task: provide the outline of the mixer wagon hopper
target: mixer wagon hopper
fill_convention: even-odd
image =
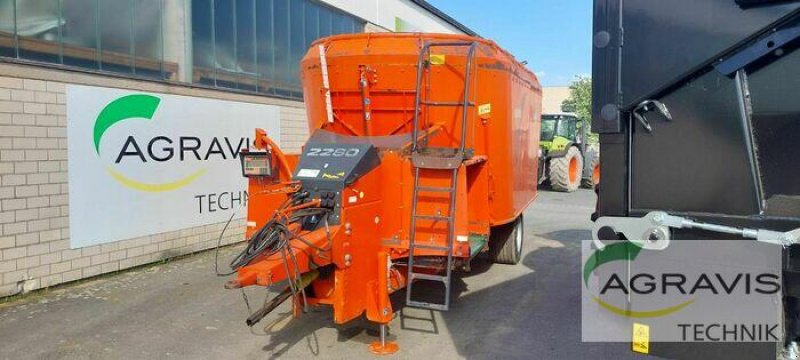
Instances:
[[[471,259],[485,251],[496,263],[515,264],[521,259],[524,209],[536,198],[538,141],[541,112],[541,87],[534,74],[491,41],[467,36],[435,34],[370,34],[335,35],[315,42],[300,63],[310,136],[300,156],[285,155],[265,131],[257,130],[254,146],[242,155],[243,172],[249,179],[247,247],[231,264],[237,272],[227,288],[282,285],[284,290],[247,319],[252,326],[285,300],[292,299],[295,316],[312,306],[331,306],[335,323],[345,323],[364,315],[381,326],[381,340],[370,347],[375,353],[392,353],[397,347],[385,341],[386,326],[394,315],[389,295],[404,288],[407,306],[444,311],[450,307],[451,281],[455,270],[468,270]],[[414,285],[426,281],[440,284],[441,296],[423,293]]]

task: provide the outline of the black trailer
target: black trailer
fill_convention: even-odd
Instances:
[[[780,233],[800,228],[800,48],[800,1],[748,0],[594,0],[592,131],[600,134],[602,168],[595,218],[640,218],[653,211],[662,211],[694,222],[699,226],[681,229],[669,228],[666,235],[674,239],[748,239],[759,230]],[[769,343],[741,344],[653,343],[650,350],[652,354],[673,358],[699,358],[758,359],[775,358],[777,345]],[[785,295],[790,299],[800,296],[798,276],[800,253],[795,246],[786,246],[784,260]],[[609,240],[621,238],[620,230],[606,228],[594,233]],[[789,300],[787,312],[796,316]],[[791,318],[786,330],[792,330]]]

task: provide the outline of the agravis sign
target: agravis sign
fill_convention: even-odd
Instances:
[[[233,211],[247,203],[246,180],[241,176],[239,152],[251,144],[254,128],[265,128],[273,139],[280,139],[280,108],[275,106],[172,95],[137,92],[117,89],[69,85],[66,90],[67,105],[70,231],[70,247],[77,248],[227,221]]]

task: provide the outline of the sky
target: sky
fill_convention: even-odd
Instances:
[[[482,37],[493,40],[521,61],[527,60],[529,68],[537,73],[539,79],[543,86],[566,86],[577,76],[591,76],[592,0],[427,0],[433,5],[476,32]]]

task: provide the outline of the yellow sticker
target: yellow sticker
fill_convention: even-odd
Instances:
[[[433,65],[442,65],[446,63],[446,55],[442,54],[431,54],[430,57],[430,63]]]
[[[632,342],[632,351],[639,353],[645,354],[649,354],[649,326],[643,324],[633,323]]]
[[[478,114],[481,115],[485,115],[491,113],[491,104],[489,103],[485,104],[483,104],[478,106]]]

